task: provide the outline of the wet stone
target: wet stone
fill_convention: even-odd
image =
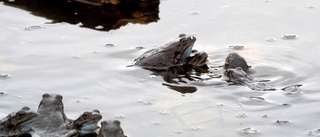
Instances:
[[[292,34],[286,34],[281,37],[284,39],[291,40],[292,39],[296,39],[298,37],[296,35]]]
[[[231,45],[230,44],[229,49],[234,50],[240,50],[244,49],[244,46],[242,45]]]
[[[257,134],[258,132],[259,131],[250,127],[246,128],[242,129],[241,128],[240,133],[245,134]]]
[[[28,27],[27,27],[23,30],[29,30],[27,31],[32,30],[44,28],[41,26],[30,26]]]

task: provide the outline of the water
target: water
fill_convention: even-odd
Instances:
[[[57,93],[62,94],[66,113],[69,118],[77,118],[82,112],[97,109],[102,112],[104,120],[113,119],[119,119],[126,135],[133,137],[148,136],[156,137],[173,136],[189,137],[198,136],[204,137],[215,136],[257,136],[266,137],[275,136],[279,137],[296,136],[318,136],[320,125],[316,122],[320,117],[317,108],[319,101],[319,53],[320,21],[319,16],[320,4],[317,0],[301,1],[296,0],[266,1],[228,0],[222,1],[200,0],[162,0],[159,6],[159,20],[145,24],[128,24],[117,29],[104,30],[96,31],[95,26],[103,30],[99,24],[95,24],[91,27],[84,26],[80,28],[81,24],[64,22],[51,24],[52,20],[39,16],[35,16],[24,10],[0,4],[0,40],[1,44],[0,55],[0,114],[1,118],[23,106],[29,106],[32,110],[36,110],[43,93]],[[197,91],[193,93],[182,94],[164,86],[166,82],[159,76],[152,76],[152,72],[136,67],[126,67],[132,64],[134,59],[149,49],[163,45],[176,38],[181,33],[194,34],[197,38],[194,48],[209,53],[209,60],[208,64],[214,72],[221,73],[213,68],[224,64],[225,57],[231,52],[236,52],[243,56],[256,72],[252,76],[257,80],[270,80],[266,83],[279,90],[273,91],[255,91],[243,86],[229,85],[220,78],[211,79],[200,81],[188,81],[184,85],[197,87]],[[279,89],[292,84],[304,84],[291,95]],[[245,47],[240,50],[233,50],[228,47],[232,45],[241,45]],[[295,35],[296,39],[283,39],[283,35]]]

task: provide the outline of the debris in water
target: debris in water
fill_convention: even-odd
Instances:
[[[258,132],[259,131],[250,127],[246,128],[242,129],[241,128],[240,133],[245,134],[257,134]]]
[[[115,45],[113,44],[105,44],[106,47],[115,47]]]
[[[298,37],[296,35],[292,34],[286,34],[282,36],[283,39],[292,40],[292,39],[296,39]]]
[[[30,26],[28,27],[27,27],[23,30],[29,30],[27,31],[32,30],[44,28],[41,26]]]
[[[234,50],[240,50],[244,49],[244,46],[242,45],[231,45],[230,44],[229,49]]]

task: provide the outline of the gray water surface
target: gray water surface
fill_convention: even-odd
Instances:
[[[316,0],[301,1],[297,0],[226,0],[222,1],[202,0],[161,0],[159,7],[159,20],[148,24],[134,24],[130,23],[117,29],[106,31],[99,31],[92,29],[79,27],[79,24],[59,23],[51,24],[52,20],[30,14],[28,11],[0,4],[0,74],[8,74],[8,77],[0,77],[0,90],[6,94],[0,96],[0,118],[4,117],[11,112],[18,110],[23,106],[27,106],[36,111],[43,93],[60,93],[63,97],[66,114],[69,118],[77,118],[82,112],[97,109],[101,111],[104,119],[119,119],[125,134],[131,137],[165,137],[169,136],[192,137],[225,137],[248,136],[274,137],[319,136],[319,121],[320,89],[319,85],[320,77],[319,69],[320,17],[320,3]],[[226,56],[232,52],[236,52],[243,56],[255,72],[252,76],[258,80],[270,80],[266,83],[279,90],[273,91],[256,91],[244,86],[230,85],[221,78],[195,81],[187,81],[184,85],[197,87],[197,91],[191,94],[182,94],[162,85],[165,81],[159,76],[154,76],[150,71],[135,67],[126,67],[132,64],[134,59],[138,57],[147,50],[163,45],[176,38],[181,33],[194,34],[197,38],[194,48],[209,53],[209,66],[215,73],[215,67],[223,65]],[[290,94],[279,89],[291,84],[304,84]],[[244,45],[244,50],[231,50],[229,45]],[[296,35],[296,39],[283,39],[282,35]],[[106,44],[115,44],[107,47]],[[203,78],[208,77],[204,73]]]

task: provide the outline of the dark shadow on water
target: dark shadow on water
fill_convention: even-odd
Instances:
[[[203,73],[207,73],[209,72],[209,68],[207,65],[203,65],[203,66],[192,68],[189,67],[191,66],[174,66],[169,68],[165,70],[152,70],[154,75],[160,76],[168,83],[163,83],[162,85],[166,86],[173,90],[174,90],[183,94],[188,93],[193,93],[197,91],[197,88],[189,85],[183,84],[185,85],[181,85],[179,84],[186,83],[187,83],[186,79],[187,80],[191,81],[202,80],[201,77],[198,77]]]
[[[77,2],[72,0],[71,1],[65,0],[0,0],[4,2],[4,6],[5,5],[11,6],[23,9],[29,11],[34,15],[47,18],[48,19],[53,20],[52,23],[56,23],[65,22],[72,24],[80,24],[81,27],[89,28],[102,31],[108,31],[113,29],[117,29],[130,23],[147,24],[151,22],[157,22],[159,19],[159,8],[160,0],[127,0],[115,5],[113,4],[104,4],[99,6]]]

